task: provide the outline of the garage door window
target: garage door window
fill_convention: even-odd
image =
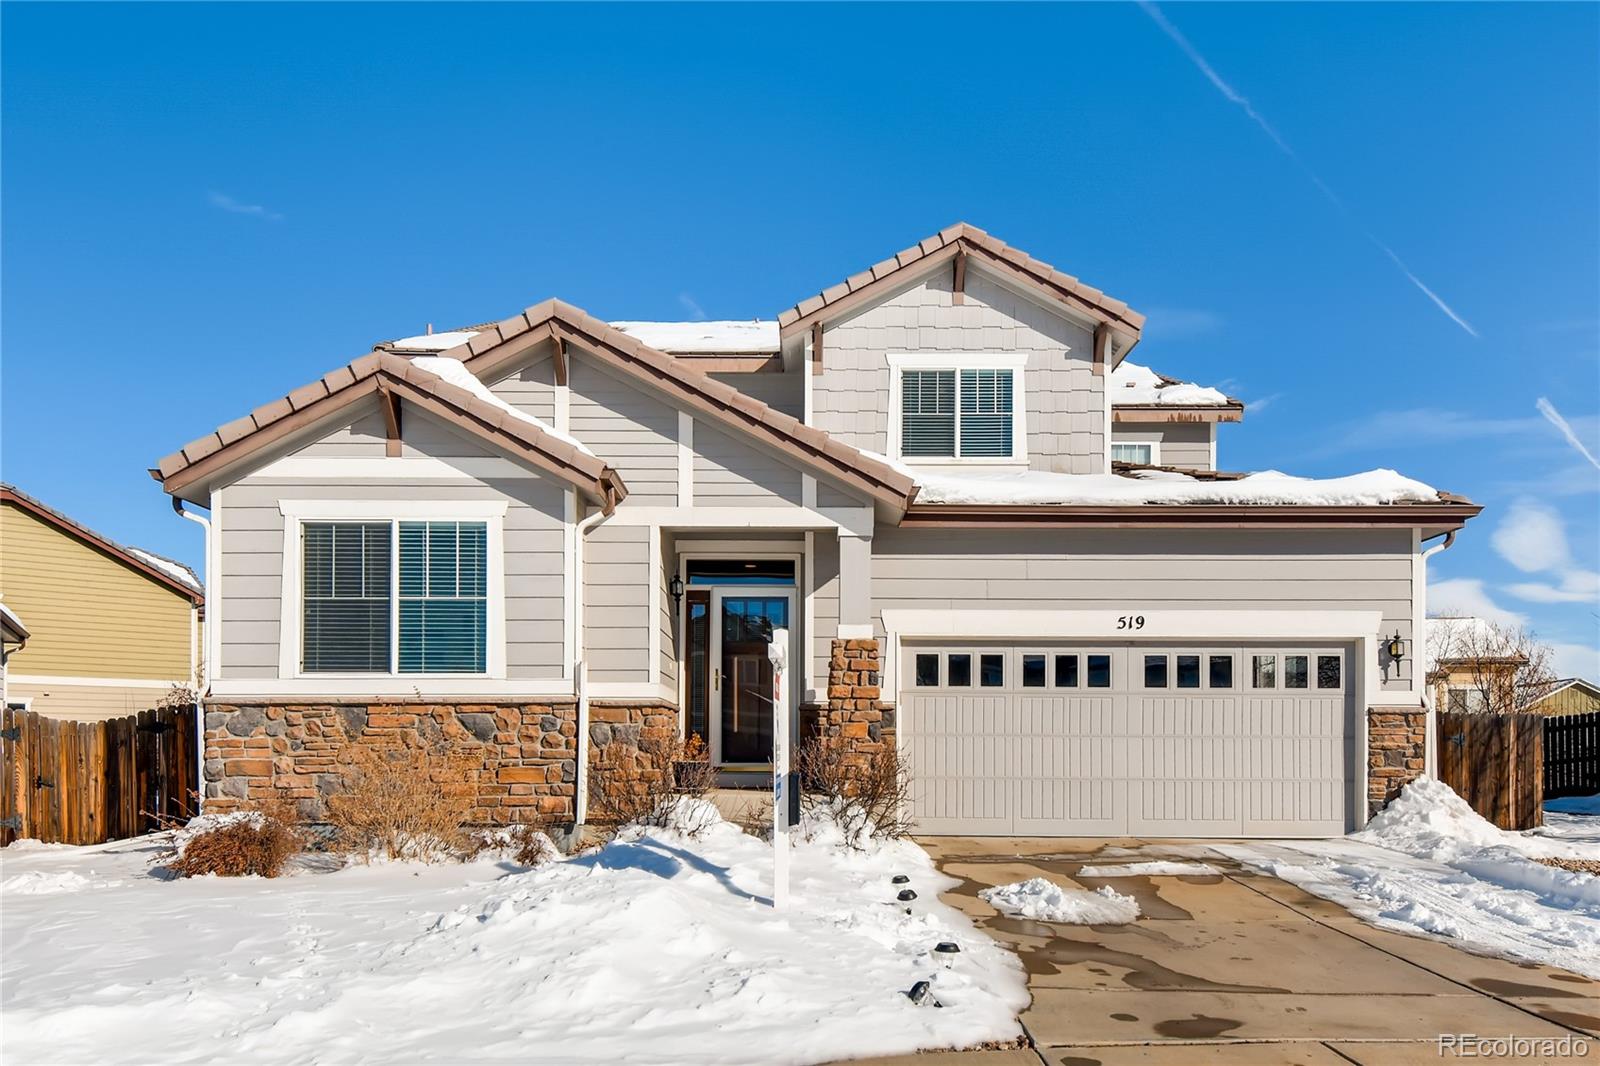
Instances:
[[[1000,654],[982,654],[980,658],[980,686],[985,687],[1002,687],[1004,683],[1004,656]]]
[[[1046,667],[1046,656],[1029,654],[1022,657],[1022,683],[1024,687],[1045,687],[1047,678]]]
[[[1233,657],[1229,655],[1210,655],[1209,663],[1208,687],[1212,689],[1231,689],[1233,685]]]
[[[1252,669],[1252,687],[1258,689],[1273,689],[1277,688],[1276,679],[1276,656],[1258,654],[1253,656]]]
[[[1340,655],[1318,655],[1317,660],[1317,689],[1340,689],[1342,684]]]
[[[1111,684],[1111,657],[1107,655],[1098,655],[1092,654],[1086,656],[1086,683],[1089,688],[1109,688]]]
[[[1144,655],[1144,683],[1146,688],[1165,688],[1168,684],[1168,658],[1164,655]]]
[[[1054,661],[1055,687],[1060,688],[1077,688],[1079,683],[1079,660],[1077,655],[1071,655],[1057,654]]]
[[[972,683],[971,676],[971,654],[950,654],[947,661],[947,686],[952,687],[970,687]]]
[[[939,654],[922,653],[915,656],[915,682],[918,687],[936,687],[939,682]]]
[[[1286,655],[1284,659],[1284,684],[1286,689],[1305,689],[1309,687],[1309,657],[1305,655]]]
[[[1175,675],[1176,687],[1182,689],[1200,689],[1200,655],[1176,655]]]

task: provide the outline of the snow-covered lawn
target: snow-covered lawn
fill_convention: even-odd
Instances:
[[[1015,1016],[1028,1002],[1019,961],[935,896],[951,884],[914,843],[898,841],[862,855],[839,847],[829,826],[793,851],[790,907],[771,909],[771,848],[729,824],[719,822],[699,840],[658,830],[531,871],[504,860],[433,866],[395,864],[299,871],[285,878],[161,880],[149,867],[160,845],[150,837],[87,848],[19,843],[0,852],[0,1058],[7,1062],[314,1061],[326,1063],[515,1060],[671,1063],[811,1062],[1010,1039],[1020,1032]],[[926,979],[943,1007],[915,1006],[904,992]],[[955,941],[962,951],[948,970],[930,954],[940,941]],[[907,874],[918,896],[906,915],[894,874]]]
[[[1523,833],[1502,831],[1480,817],[1446,785],[1424,777],[1413,783],[1364,830],[1343,839],[1215,846],[1215,850],[1335,902],[1379,927],[1451,938],[1472,949],[1557,966],[1600,979],[1600,877],[1540,865],[1538,858],[1600,859],[1600,816],[1547,812],[1545,827]]]

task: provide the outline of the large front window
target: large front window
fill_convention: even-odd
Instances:
[[[1011,368],[973,367],[900,369],[900,426],[899,455],[906,458],[983,459],[1012,459],[1017,455],[1016,396],[1016,371]]]
[[[487,653],[488,540],[486,523],[445,521],[305,522],[302,527],[303,589],[302,668],[305,673],[485,673]]]

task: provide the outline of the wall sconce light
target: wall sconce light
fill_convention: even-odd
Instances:
[[[674,601],[675,611],[681,608],[681,604],[685,589],[684,583],[681,576],[674,575],[669,582],[669,592]]]
[[[1398,665],[1404,657],[1405,649],[1405,644],[1397,630],[1395,634],[1387,643],[1386,650],[1391,660]]]

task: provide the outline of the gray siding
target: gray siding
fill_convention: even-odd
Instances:
[[[798,419],[803,419],[804,399],[804,382],[803,375],[808,369],[802,365],[800,373],[716,373],[709,376],[767,404],[774,409]]]
[[[802,476],[800,470],[781,461],[769,452],[714,427],[706,421],[696,421],[693,436],[694,499],[697,506],[799,506],[802,499]]]
[[[888,352],[1027,353],[1025,386],[1029,463],[1032,468],[1073,473],[1100,473],[1104,467],[1104,378],[1092,374],[1092,333],[975,268],[969,268],[964,304],[953,304],[952,269],[945,266],[908,288],[826,330],[824,337],[824,373],[813,378],[814,424],[852,445],[884,454],[888,448],[890,382]]]
[[[1244,532],[1236,531],[1098,530],[1068,531],[947,530],[879,528],[873,543],[873,614],[880,632],[884,609],[1020,609],[1191,610],[1278,609],[1290,612],[1320,610],[1380,610],[1384,635],[1397,631],[1410,641],[1413,588],[1409,530]],[[1397,672],[1391,665],[1382,685],[1387,691],[1408,689],[1415,662],[1409,656]],[[1052,542],[1061,547],[1054,552],[1040,546]]]
[[[450,500],[507,499],[508,507],[504,525],[507,663],[510,678],[559,678],[562,672],[563,576],[563,485],[538,477],[443,480],[348,481],[331,478],[289,479],[262,470],[220,491],[218,509],[221,526],[221,677],[262,679],[278,677],[284,523],[278,504],[283,499]],[[403,415],[408,450],[417,455],[422,444],[434,449],[429,454],[455,456],[483,454],[479,446],[422,413],[407,408]],[[342,448],[361,442],[369,428],[361,420],[298,453],[317,454],[331,442]],[[382,453],[381,423],[376,448]]]
[[[569,368],[569,432],[620,472],[629,490],[628,500],[638,505],[673,506],[677,505],[678,409],[635,386],[597,368],[580,353],[573,353]]]
[[[670,580],[677,572],[675,537],[671,531],[663,530],[660,534],[659,595],[659,612],[660,642],[659,665],[661,683],[676,690],[678,679],[678,668],[676,655],[677,621],[674,604],[669,589]]]
[[[1159,442],[1160,464],[1204,470],[1212,469],[1210,443],[1216,427],[1214,423],[1112,423],[1112,441],[1145,442],[1152,441]]]
[[[618,526],[602,523],[588,532],[582,549],[585,575],[584,627],[589,679],[595,682],[648,682],[649,626],[658,622],[649,618],[649,528],[642,526]]]
[[[522,367],[510,375],[490,384],[491,391],[499,398],[550,424],[555,421],[555,400],[554,367],[552,359],[546,355]]]
[[[839,604],[839,566],[837,537],[827,532],[818,532],[814,535],[813,554],[814,576],[813,613],[815,632],[810,636],[812,653],[812,686],[818,690],[818,697],[825,700],[832,640],[837,633]]]

